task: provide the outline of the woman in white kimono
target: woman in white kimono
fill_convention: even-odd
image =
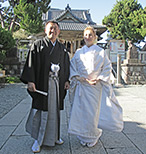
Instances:
[[[70,70],[70,79],[71,83],[70,88],[70,100],[72,104],[68,132],[76,135],[80,142],[83,146],[87,145],[89,147],[93,147],[98,141],[102,133],[102,129],[110,130],[115,131],[122,131],[123,127],[122,110],[115,96],[111,84],[110,86],[111,63],[103,49],[96,45],[94,43],[96,39],[96,35],[95,30],[91,27],[87,27],[84,31],[84,37],[85,45],[81,48],[77,50],[74,56],[71,61]]]

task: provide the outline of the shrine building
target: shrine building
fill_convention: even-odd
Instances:
[[[92,21],[91,16],[89,12],[89,10],[83,10],[71,9],[69,5],[63,10],[54,8],[50,8],[46,14],[43,14],[43,21],[46,22],[49,20],[54,20],[58,22],[60,27],[60,29],[59,40],[63,42],[66,46],[69,51],[70,51],[71,57],[72,57],[77,48],[81,47],[83,42],[83,31],[86,27],[91,26],[96,30],[96,35],[97,33],[98,38],[100,38],[100,35],[104,33],[107,29],[106,26],[102,25],[99,25]]]

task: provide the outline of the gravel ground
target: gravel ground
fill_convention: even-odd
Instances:
[[[6,114],[12,109],[26,97],[28,96],[26,89],[26,85],[25,85],[22,83],[18,83],[16,84],[6,84],[5,87],[1,88],[0,89],[0,118],[1,118]]]

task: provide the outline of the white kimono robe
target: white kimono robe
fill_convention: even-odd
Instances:
[[[100,137],[102,131],[98,128],[105,129],[115,131],[120,131],[123,129],[122,110],[115,96],[111,85],[110,84],[111,64],[104,50],[96,45],[92,45],[89,49],[86,45],[77,50],[74,56],[71,61],[70,71],[70,75],[71,85],[69,93],[70,93],[70,100],[72,104],[68,131],[69,133],[77,135],[79,139],[85,142],[93,142]],[[89,79],[101,79],[95,85],[91,85],[86,82],[81,82],[76,80],[75,76],[83,77]]]

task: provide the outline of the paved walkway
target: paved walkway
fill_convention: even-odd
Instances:
[[[25,98],[28,96],[26,89],[26,85],[22,84],[23,83],[20,83],[16,84],[6,84],[5,88],[0,88],[0,118],[1,118],[6,114],[19,103]]]
[[[146,85],[142,86],[129,86],[117,88],[114,88],[117,98],[123,108],[124,116],[124,130],[120,133],[116,133],[104,131],[97,145],[92,148],[82,147],[76,137],[72,135],[67,134],[67,129],[69,117],[69,112],[70,108],[68,100],[68,97],[66,97],[65,104],[65,110],[61,112],[61,135],[64,140],[65,141],[63,145],[57,145],[54,147],[47,147],[43,146],[40,154],[146,154]],[[31,98],[27,95],[26,91],[26,87],[22,84],[18,84],[16,85],[9,85],[4,88],[0,89],[0,109],[2,105],[2,112],[0,122],[0,154],[32,154],[31,147],[33,143],[33,139],[25,131],[25,124],[31,105]],[[10,109],[5,112],[3,111],[8,107]]]

